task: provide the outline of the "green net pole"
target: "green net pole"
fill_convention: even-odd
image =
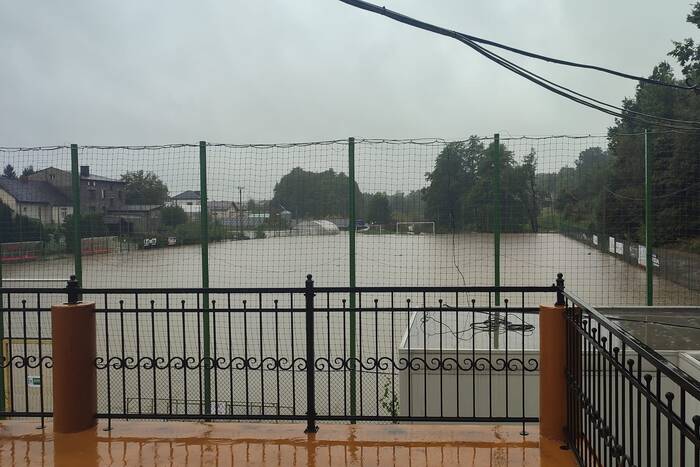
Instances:
[[[648,130],[645,129],[644,137],[645,159],[645,232],[646,254],[646,302],[647,306],[653,306],[653,272],[652,237],[652,157],[649,151],[648,140]]]
[[[354,160],[355,150],[355,140],[350,136],[348,150],[349,194],[348,200],[349,210],[348,228],[349,238],[349,285],[351,289],[356,287],[355,238],[356,231],[355,180]],[[349,329],[350,337],[350,347],[349,351],[350,357],[350,409],[352,417],[356,415],[356,370],[355,366],[356,350],[356,299],[355,292],[351,291],[349,298],[350,312]]]
[[[494,225],[494,284],[496,287],[500,286],[500,248],[501,214],[501,203],[500,150],[500,137],[497,132],[494,136],[495,155],[494,158],[494,190],[495,194]],[[500,307],[500,292],[495,292],[495,305]]]
[[[4,349],[2,344],[4,341],[4,305],[2,293],[0,293],[0,362],[4,363]],[[5,380],[4,376],[5,368],[0,368],[0,411],[5,411]],[[2,289],[2,243],[0,243],[0,289]]]
[[[73,232],[74,271],[79,286],[83,286],[82,279],[82,258],[81,235],[80,180],[78,153],[78,144],[71,144],[71,164],[73,208]]]
[[[201,258],[202,287],[207,289],[209,285],[208,246],[209,241],[208,216],[207,183],[206,148],[206,142],[201,140],[199,144],[200,152],[200,227]],[[208,292],[203,292],[203,354],[205,371],[204,372],[204,414],[211,414],[211,392],[210,337],[209,296]]]

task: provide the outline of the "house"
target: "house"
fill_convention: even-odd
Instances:
[[[6,205],[16,214],[20,214],[38,220],[44,224],[61,224],[73,210],[70,200],[63,192],[47,182],[27,179],[11,179],[4,177],[0,177],[0,201]]]
[[[80,166],[80,205],[82,214],[94,214],[98,213],[105,214],[110,210],[119,210],[125,205],[125,182],[97,175],[91,174],[89,166]],[[52,167],[48,167],[31,174],[26,178],[30,181],[40,181],[50,184],[63,193],[68,199],[72,199],[72,178],[70,172]]]
[[[235,202],[231,201],[209,201],[207,205],[209,214],[212,218],[217,219],[226,219],[237,218],[239,215],[239,211],[238,206]]]
[[[126,205],[126,183],[120,180],[113,179],[91,173],[90,166],[80,166],[79,178],[80,182],[80,206],[82,215],[97,214],[102,215],[104,223],[111,232],[117,234],[152,232],[160,226],[160,209],[163,205]],[[18,193],[22,193],[37,201],[31,205],[23,201],[20,212],[9,204],[14,211],[39,219],[44,223],[51,222],[62,223],[67,215],[73,212],[72,204],[73,192],[71,172],[53,167],[47,167],[27,176],[25,180],[19,181],[3,179],[4,184]],[[52,216],[47,218],[49,204],[51,208]],[[22,192],[22,185],[16,184],[25,184]]]
[[[171,206],[200,206],[200,191],[187,190],[181,193],[170,198],[168,204]]]

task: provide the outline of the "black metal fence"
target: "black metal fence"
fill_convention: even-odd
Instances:
[[[97,336],[98,417],[109,419],[306,420],[308,430],[314,430],[318,421],[457,421],[536,422],[538,418],[538,303],[552,301],[557,287],[315,287],[310,276],[303,288],[81,289],[82,300],[96,302]],[[3,342],[11,342],[2,362],[4,416],[51,416],[51,360],[50,345],[50,304],[65,301],[67,289],[3,289]],[[355,293],[356,308],[350,309],[349,295]]]
[[[608,319],[594,308],[572,294],[566,293],[568,410],[567,419],[569,442],[581,465],[650,466],[673,466],[700,465],[700,386],[699,381],[678,367],[683,364],[671,362]]]

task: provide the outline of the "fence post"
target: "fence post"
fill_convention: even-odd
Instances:
[[[652,245],[653,240],[652,235],[652,160],[648,145],[648,130],[645,128],[644,137],[645,173],[645,232],[646,254],[646,302],[647,306],[653,306],[653,270],[654,266],[653,262]]]
[[[4,307],[3,294],[0,292],[0,364],[4,364],[4,350],[2,344],[4,341]],[[5,411],[5,384],[4,371],[0,369],[0,412]],[[0,291],[2,288],[2,243],[0,243]]]
[[[500,242],[501,220],[501,199],[500,148],[500,136],[497,132],[494,136],[495,155],[494,160],[494,183],[495,199],[494,228],[494,286],[500,287]],[[500,293],[495,291],[495,305],[500,307]]]
[[[208,218],[207,177],[206,152],[206,141],[199,141],[200,183],[200,230],[202,286],[205,290],[203,293],[203,343],[204,377],[204,414],[211,414],[211,385],[210,338],[209,295],[207,290],[209,286],[208,245],[209,241]]]
[[[80,284],[73,274],[67,284],[66,290],[68,297],[67,303],[55,305],[51,307],[52,331],[53,381],[53,407],[54,431],[60,433],[75,433],[95,426],[97,409],[97,383],[95,362],[96,354],[96,323],[94,302],[80,302]]]
[[[558,273],[556,283],[558,288],[557,293],[557,301],[554,306],[540,305],[539,309],[540,357],[539,373],[540,385],[539,403],[540,407],[540,434],[547,438],[564,442],[566,440],[565,431],[567,408],[567,401],[566,360],[567,352],[565,302],[563,294],[564,282],[563,275]]]
[[[348,195],[349,209],[348,231],[349,235],[349,285],[351,289],[349,300],[350,313],[349,322],[349,332],[350,394],[350,412],[353,417],[356,415],[356,367],[355,363],[356,357],[356,297],[354,289],[356,286],[356,246],[355,242],[356,230],[356,213],[354,157],[355,155],[355,139],[351,136],[348,141],[349,145],[348,153],[349,191]],[[350,423],[356,423],[353,419]]]
[[[74,246],[73,250],[74,254],[74,273],[80,287],[83,285],[82,278],[82,257],[81,234],[80,177],[78,155],[78,144],[71,144],[71,163],[73,210],[73,240]]]
[[[307,393],[307,426],[304,433],[315,433],[319,430],[315,423],[316,414],[315,399],[315,358],[314,335],[314,282],[311,274],[309,274],[306,281],[305,302],[306,345]]]

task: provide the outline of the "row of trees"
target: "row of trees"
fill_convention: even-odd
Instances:
[[[297,167],[281,178],[274,188],[274,195],[270,205],[273,210],[289,210],[295,218],[347,218],[349,214],[349,177],[342,172],[338,173],[331,169],[321,172],[313,172]],[[400,193],[388,194],[384,192],[370,193],[362,193],[355,181],[355,207],[357,217],[371,223],[385,224],[398,220],[423,220],[423,204],[421,191],[412,191],[408,194]],[[251,209],[251,202],[247,208]]]
[[[502,232],[522,231],[528,228],[535,232],[539,230],[538,218],[541,210],[536,180],[536,155],[533,150],[521,163],[517,163],[512,152],[502,145],[497,149],[493,142],[486,147],[477,136],[471,136],[467,142],[455,142],[447,144],[437,158],[434,170],[425,175],[429,185],[423,191],[427,217],[435,221],[439,229],[489,231],[493,229],[496,218],[498,193],[500,193],[500,221]],[[497,176],[500,183],[500,191],[497,187]]]
[[[2,176],[11,179],[16,179],[18,178],[14,167],[10,164],[8,164],[4,167]],[[27,177],[35,172],[33,166],[29,165],[23,169],[21,174],[19,178],[22,179]]]
[[[553,195],[555,208],[565,222],[592,231],[640,242],[644,242],[644,139],[642,135],[647,125],[632,116],[632,112],[651,114],[668,119],[692,122],[700,122],[700,93],[639,82],[634,97],[623,100],[624,115],[609,131],[609,148],[592,148],[582,152],[574,168],[564,168],[557,174],[550,174],[543,178],[545,191]],[[672,131],[651,128],[649,137],[648,150],[652,159],[651,171],[653,234],[655,244],[686,244],[700,239],[700,132]],[[681,64],[681,77],[676,77],[670,64],[664,61],[655,67],[650,77],[668,83],[700,83],[700,45],[690,39],[674,43],[674,49],[668,53]],[[700,2],[696,2],[687,18],[688,22],[700,28]]]

